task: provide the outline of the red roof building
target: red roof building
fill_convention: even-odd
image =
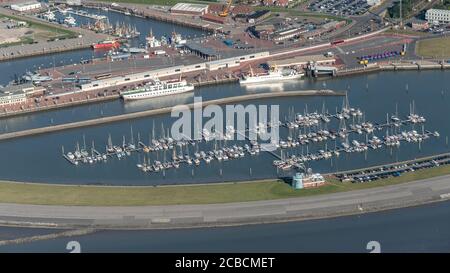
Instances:
[[[246,5],[237,5],[232,9],[232,13],[235,15],[240,14],[250,14],[253,10],[250,6]]]
[[[226,20],[226,18],[217,16],[212,14],[206,14],[200,17],[203,18],[201,19],[215,23],[221,24],[225,24]]]

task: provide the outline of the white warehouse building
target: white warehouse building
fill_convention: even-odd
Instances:
[[[425,19],[430,23],[450,23],[450,10],[432,9],[428,9],[425,15]]]
[[[191,15],[195,15],[199,16],[208,13],[208,11],[209,5],[205,4],[185,3],[178,3],[171,8],[170,7],[170,12],[176,14]]]
[[[11,10],[22,12],[34,10],[42,8],[41,7],[41,3],[36,1],[30,1],[26,2],[20,3],[10,5]]]

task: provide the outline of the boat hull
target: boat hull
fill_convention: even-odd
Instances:
[[[194,90],[194,86],[190,85],[192,86],[186,86],[182,88],[180,88],[176,90],[167,91],[166,93],[159,93],[155,91],[151,91],[133,94],[122,94],[121,96],[124,101],[131,101],[145,99],[160,97],[168,96],[187,92],[192,91]]]
[[[289,75],[280,77],[253,77],[245,79],[240,79],[239,82],[242,85],[250,84],[254,84],[268,82],[273,82],[271,83],[278,82],[292,80],[301,79],[303,76],[303,74],[297,74],[293,75]]]
[[[92,45],[93,49],[108,49],[117,48],[121,45],[117,42],[113,43],[102,43],[94,44]]]

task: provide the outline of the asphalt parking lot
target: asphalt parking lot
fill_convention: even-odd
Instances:
[[[391,35],[381,35],[383,36],[378,36],[368,39],[362,43],[346,44],[340,46],[338,45],[328,51],[331,51],[341,59],[345,63],[347,68],[351,68],[361,66],[358,62],[358,57],[366,55],[374,55],[386,52],[395,51],[401,51],[405,42],[407,45],[407,54],[404,56],[398,57],[400,56],[383,59],[378,60],[377,62],[386,62],[398,60],[402,58],[409,58],[414,57],[413,55],[414,49],[409,45],[414,39]]]

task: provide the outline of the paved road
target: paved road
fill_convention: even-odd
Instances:
[[[443,200],[450,198],[450,175],[402,184],[370,189],[309,197],[262,201],[222,204],[194,205],[147,206],[125,207],[92,207],[0,204],[0,224],[37,225],[59,227],[131,228],[165,228],[227,225],[260,223],[328,217],[368,212],[408,206]]]

